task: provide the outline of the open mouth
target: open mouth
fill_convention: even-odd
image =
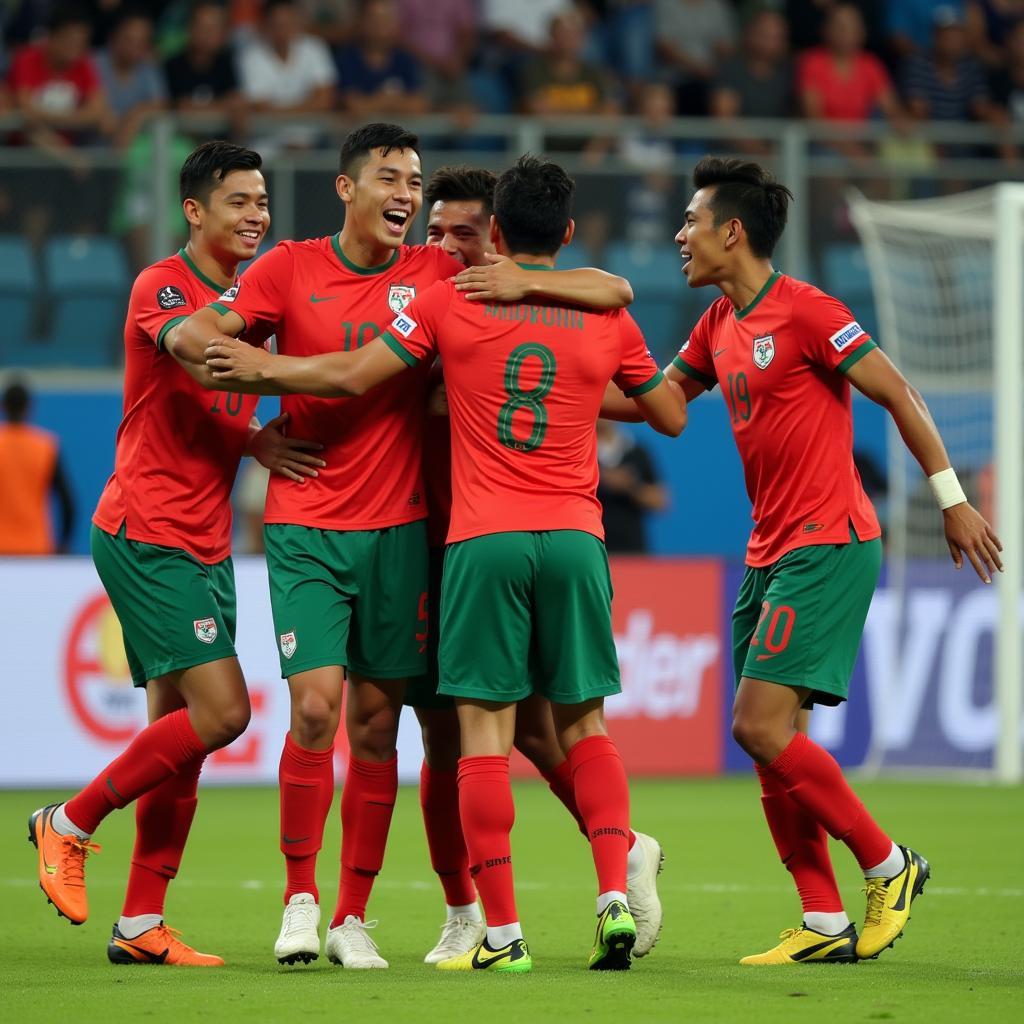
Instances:
[[[246,229],[235,232],[244,242],[254,247],[258,246],[262,236],[260,232],[252,229]]]
[[[409,211],[402,209],[390,209],[384,211],[383,217],[391,234],[400,235],[405,231],[409,217]]]
[[[684,251],[681,251],[682,269],[683,273],[686,274],[692,262],[692,255]]]

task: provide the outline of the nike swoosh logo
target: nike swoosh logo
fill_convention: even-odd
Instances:
[[[479,947],[474,954],[472,961],[474,967],[485,968],[496,961],[502,959],[511,959],[512,951],[511,945],[501,950],[493,953],[485,958],[480,957],[483,947]]]
[[[892,908],[895,911],[901,911],[905,908],[906,895],[911,873],[909,869],[910,865],[908,863],[908,867],[905,871],[901,890],[895,902],[893,903]]]
[[[166,960],[169,950],[165,949],[161,954],[155,954],[150,951],[132,944],[123,940],[114,940],[114,945],[118,946],[129,952],[138,954],[145,958],[149,963],[163,964]]]
[[[106,780],[106,783],[109,788],[119,800],[127,802],[122,794],[118,791],[109,775]]]
[[[847,944],[848,940],[844,937],[839,939],[831,939],[813,946],[808,947],[792,955],[791,959],[799,961],[824,950],[829,949],[830,953]]]
[[[283,843],[289,845],[298,843],[306,841],[310,838],[309,836],[303,837],[293,838],[285,835],[281,837]]]
[[[767,660],[775,657],[777,654],[758,654],[755,660],[760,661]]]
[[[723,353],[728,350],[728,347],[725,347],[714,352],[713,355],[716,358]]]
[[[314,290],[311,294],[309,300],[313,304],[336,300],[342,296],[317,296]]]

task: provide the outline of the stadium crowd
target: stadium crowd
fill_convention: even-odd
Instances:
[[[268,137],[253,137],[246,124],[249,114],[314,115],[335,112],[361,118],[440,112],[618,116],[804,117],[855,122],[884,116],[903,130],[921,119],[1008,123],[1024,119],[1024,0],[858,0],[516,0],[152,0],[144,4],[110,0],[73,4],[50,0],[23,0],[0,6],[0,112],[23,114],[25,121],[6,141],[60,149],[89,143],[128,147],[149,115],[162,110],[213,112],[230,117],[234,135],[270,153],[276,148],[329,145],[333,140],[303,124],[284,124]]]

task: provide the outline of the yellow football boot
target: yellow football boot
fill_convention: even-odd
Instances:
[[[742,965],[765,966],[810,963],[853,963],[857,961],[856,947],[858,937],[854,926],[850,924],[845,930],[836,935],[824,935],[803,926],[797,929],[787,929],[780,934],[781,942],[775,947],[763,953],[744,957],[738,962]]]
[[[914,850],[900,846],[905,858],[905,868],[892,878],[867,878],[864,891],[868,897],[864,923],[856,949],[858,958],[867,959],[876,957],[885,949],[892,946],[901,935],[910,917],[911,903],[922,891],[930,875],[930,864]]]

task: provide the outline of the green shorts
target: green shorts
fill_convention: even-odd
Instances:
[[[536,692],[559,704],[574,704],[620,692],[620,679],[611,623],[611,583],[604,543],[585,531],[561,531],[495,533],[452,544],[447,548],[442,587],[440,654],[441,694],[503,703],[518,701]]]
[[[427,642],[427,554],[425,522],[417,522],[371,531],[324,530],[294,525],[269,524],[264,531],[273,618],[283,678],[324,666],[338,665],[371,679],[406,679],[425,673]]]
[[[805,706],[814,704],[835,705],[845,701],[866,618],[880,572],[882,548],[880,539],[860,542],[852,532],[849,544],[807,546],[791,550],[771,566],[746,569],[732,617],[732,639],[736,686],[743,676],[795,687],[807,687],[812,691]]]
[[[91,550],[96,569],[121,624],[128,664],[135,687],[143,687],[148,680],[217,660],[235,657],[236,597],[232,558],[207,566],[183,550],[129,540],[123,523],[116,537],[93,525],[91,529]]]
[[[431,546],[428,553],[429,578],[427,606],[428,614],[427,659],[426,674],[410,680],[406,688],[404,705],[425,710],[455,710],[454,697],[438,693],[439,676],[438,665],[441,592],[445,548]]]

